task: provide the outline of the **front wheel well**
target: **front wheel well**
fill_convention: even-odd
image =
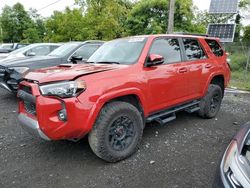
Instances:
[[[127,95],[118,97],[110,100],[111,101],[106,102],[106,104],[111,102],[118,101],[126,102],[131,104],[137,108],[141,115],[144,123],[145,125],[145,116],[143,108],[139,98],[137,95],[131,94],[132,95]]]

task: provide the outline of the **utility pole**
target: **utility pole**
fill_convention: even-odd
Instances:
[[[168,24],[167,33],[169,34],[173,33],[174,24],[174,20],[175,6],[175,0],[169,0],[169,11]]]
[[[0,27],[0,44],[3,43],[3,32],[1,24]]]
[[[249,44],[248,54],[246,66],[245,70],[246,74],[247,74],[250,62],[250,46]]]

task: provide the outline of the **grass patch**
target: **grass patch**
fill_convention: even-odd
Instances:
[[[245,71],[238,71],[232,72],[232,77],[230,83],[230,87],[235,87],[239,89],[244,90],[250,91],[250,69],[246,74]]]

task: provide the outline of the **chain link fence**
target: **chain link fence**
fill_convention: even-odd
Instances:
[[[250,43],[236,42],[232,43],[227,43],[223,44],[223,45],[225,49],[229,54],[230,64],[232,71],[232,77],[230,83],[230,87],[250,91]]]
[[[223,45],[225,49],[229,54],[229,57],[231,61],[231,67],[233,71],[246,71],[246,72],[250,70],[250,43],[236,42],[232,43],[224,43]]]

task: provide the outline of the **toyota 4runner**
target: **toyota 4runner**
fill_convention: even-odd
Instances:
[[[202,118],[214,118],[219,111],[225,88],[230,80],[230,70],[227,60],[227,55],[219,43],[219,39],[202,36],[176,35],[152,35],[148,36],[138,36],[119,39],[107,42],[96,51],[84,65],[64,64],[54,67],[41,69],[27,73],[19,87],[18,96],[20,100],[19,105],[19,114],[18,118],[21,126],[29,132],[46,140],[60,140],[64,139],[77,141],[88,134],[89,143],[94,153],[99,157],[109,162],[115,162],[128,157],[136,151],[142,137],[144,127],[146,123],[155,121],[159,123],[164,124],[176,118],[176,112],[184,110],[190,113],[197,112]]]

